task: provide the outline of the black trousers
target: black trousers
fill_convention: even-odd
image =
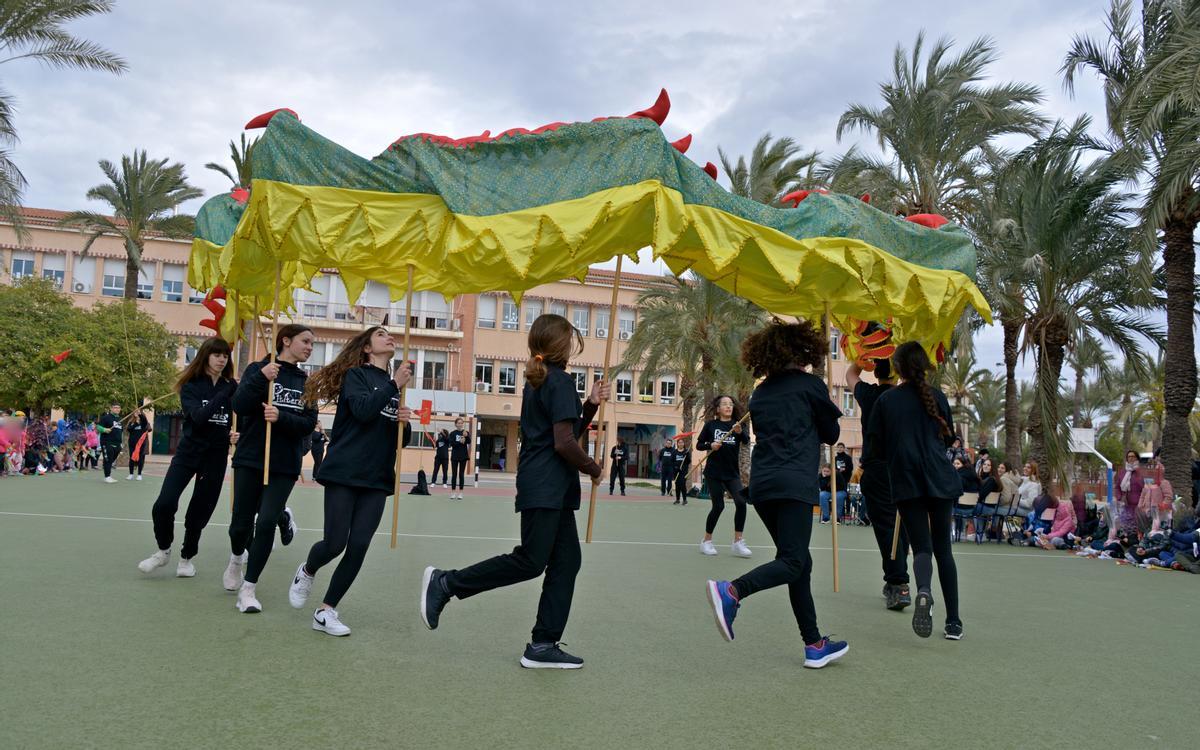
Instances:
[[[618,462],[613,464],[610,470],[610,494],[612,494],[619,479],[621,493],[625,495],[626,485],[626,465],[622,462]]]
[[[440,468],[442,479],[442,484],[448,483],[448,467],[449,461],[448,456],[435,454],[435,459],[432,476],[431,483],[436,484],[438,475]]]
[[[373,537],[379,526],[389,492],[329,483],[325,485],[324,506],[324,537],[310,548],[305,567],[308,574],[313,575],[341,554],[342,558],[335,569],[323,601],[327,606],[336,607],[357,576]]]
[[[790,603],[804,641],[807,645],[821,640],[811,589],[812,562],[809,547],[812,529],[813,505],[795,500],[782,500],[756,503],[754,508],[766,527],[777,549],[775,559],[752,570],[732,583],[741,600],[760,591],[784,585],[788,587]]]
[[[735,505],[735,517],[734,524],[735,532],[741,534],[744,530],[747,513],[747,506],[744,494],[744,488],[740,479],[724,480],[706,477],[711,499],[712,507],[707,517],[705,529],[707,534],[712,534],[725,507],[724,493],[728,492]]]
[[[553,643],[561,640],[570,613],[576,577],[581,565],[581,554],[574,510],[530,509],[521,512],[521,542],[511,553],[497,556],[460,570],[450,571],[446,579],[449,592],[461,600],[483,592],[533,579],[544,574],[542,591],[531,639],[533,643]]]
[[[662,496],[667,496],[672,492],[673,482],[673,472],[666,467],[660,467],[660,491]]]
[[[896,520],[896,505],[892,498],[886,467],[873,467],[869,470],[865,469],[861,481],[861,489],[866,503],[867,511],[882,559],[883,576],[886,583],[893,585],[905,585],[910,582],[907,563],[909,542],[907,533],[902,523],[895,561],[891,560],[891,550]]]
[[[262,485],[263,473],[261,469],[249,467],[235,467],[234,472],[234,504],[229,529],[232,555],[240,555],[249,548],[250,552],[244,580],[249,583],[256,583],[271,554],[275,536],[275,530],[282,518],[283,511],[296,480],[294,476],[274,473],[270,474],[268,485]]]
[[[918,590],[931,591],[932,559],[936,558],[943,605],[946,612],[946,623],[962,623],[959,617],[957,575],[950,538],[954,500],[933,498],[918,498],[898,501],[902,522],[910,540],[913,552],[913,566]]]
[[[143,472],[147,450],[144,443],[142,449],[139,453],[136,461],[133,457],[135,445],[129,445],[129,452],[130,458],[129,461],[129,475],[136,474],[140,476]]]
[[[110,476],[113,467],[121,451],[120,445],[106,445],[102,444],[101,449],[103,457],[103,471],[106,478]]]
[[[465,485],[465,472],[467,463],[467,459],[451,459],[451,489],[464,489]]]
[[[675,481],[675,490],[676,500],[681,500],[686,502],[688,489],[687,474],[681,474]]]
[[[313,460],[313,468],[312,473],[314,480],[323,460],[325,452],[324,447],[318,448],[313,446],[311,453]]]
[[[181,557],[189,560],[197,554],[201,533],[210,519],[218,502],[225,475],[228,456],[225,450],[203,459],[199,467],[186,466],[172,459],[152,509],[153,527],[158,549],[167,550],[174,540],[174,522],[180,498],[188,483],[195,479],[193,491],[185,517],[185,531]]]

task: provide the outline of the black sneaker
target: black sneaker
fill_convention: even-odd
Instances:
[[[890,584],[886,584],[883,589],[883,595],[885,599],[885,608],[889,610],[898,610],[899,588]]]
[[[580,669],[583,665],[583,660],[562,650],[559,643],[539,644],[528,644],[520,661],[522,667],[530,669]]]
[[[896,611],[901,611],[912,604],[910,589],[907,584],[895,585],[896,597],[896,601],[894,606],[889,606],[889,609]]]
[[[420,606],[420,617],[428,629],[435,630],[438,626],[440,614],[450,599],[450,595],[445,584],[446,572],[430,566],[424,570],[422,584]]]
[[[297,528],[292,510],[288,507],[285,507],[279,519],[278,524],[280,535],[281,544],[285,546],[289,545],[294,538]]]
[[[931,593],[919,590],[916,601],[916,606],[913,617],[912,626],[914,631],[919,637],[926,638],[930,637],[933,629],[932,612],[934,601]]]
[[[963,626],[959,623],[950,623],[945,626],[944,633],[944,637],[949,640],[961,640],[963,637]]]
[[[680,501],[677,499],[676,499],[673,504],[676,505],[680,505]]]

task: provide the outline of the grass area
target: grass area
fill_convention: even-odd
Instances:
[[[321,494],[313,484],[297,487],[292,500],[302,529],[292,546],[277,548],[258,586],[263,614],[239,615],[219,579],[228,555],[224,498],[202,542],[196,579],[175,579],[173,565],[147,578],[135,566],[154,549],[148,512],[161,480],[105,485],[93,474],[0,480],[0,593],[9,619],[0,647],[3,669],[0,747],[636,747],[1055,747],[1108,736],[1125,747],[1194,747],[1195,713],[1152,687],[1196,676],[1194,640],[1200,607],[1200,580],[1186,574],[1145,571],[1043,551],[963,544],[956,547],[966,636],[962,642],[916,638],[907,615],[883,610],[878,555],[869,529],[841,529],[841,594],[832,593],[828,527],[818,527],[814,544],[816,602],[822,629],[850,641],[850,655],[823,671],[802,670],[802,645],[783,590],[760,593],[743,605],[732,645],[720,640],[702,592],[706,577],[732,578],[769,555],[766,535],[752,514],[747,533],[756,561],[730,557],[731,510],[718,527],[721,556],[704,559],[696,549],[708,503],[676,507],[643,493],[644,502],[604,502],[597,511],[597,543],[586,547],[566,642],[588,665],[579,672],[526,671],[516,665],[533,621],[539,587],[532,582],[448,605],[437,633],[424,630],[416,610],[423,566],[458,567],[511,548],[518,526],[507,488],[453,503],[439,497],[402,497],[399,547],[378,535],[361,574],[339,609],[354,635],[340,640],[310,630],[309,612],[290,609],[285,593],[293,570],[321,532]],[[314,594],[322,592],[329,572],[321,571]]]

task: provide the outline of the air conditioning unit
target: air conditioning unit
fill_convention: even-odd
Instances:
[[[632,334],[628,331],[621,331],[619,334],[619,339],[624,341],[630,339]]]
[[[596,336],[600,338],[606,338],[608,334],[607,329],[601,328],[596,328]]]
[[[476,392],[483,393],[491,393],[491,384],[486,382],[477,382],[475,386]]]
[[[90,291],[90,290],[86,284],[82,282],[77,281],[73,283],[73,291],[77,293],[86,293]]]

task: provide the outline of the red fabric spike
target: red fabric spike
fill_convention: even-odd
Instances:
[[[714,181],[718,179],[718,170],[716,166],[711,162],[707,162],[703,168],[703,171],[709,175]]]
[[[692,142],[692,135],[688,134],[682,138],[670,144],[670,145],[681,153],[685,154],[689,148]]]
[[[668,94],[665,88],[662,88],[655,102],[650,108],[639,111],[629,115],[630,118],[639,117],[650,119],[660,126],[664,123],[670,110],[671,102]]]
[[[251,119],[243,128],[247,130],[265,128],[273,117],[277,114],[281,112],[287,113],[298,120],[300,119],[296,112],[287,108],[279,108],[259,115]]]
[[[533,130],[533,134],[539,134],[556,130],[561,127],[567,124],[563,122],[556,122],[543,125]]]
[[[862,202],[869,204],[871,203],[871,196],[868,192],[859,197]]]
[[[937,349],[935,353],[936,361],[939,365],[945,361],[946,355],[944,344],[939,343]]]
[[[216,320],[206,319],[199,322],[200,326],[212,329],[215,333],[219,331],[219,324]]]
[[[226,292],[221,285],[216,285],[210,292],[207,296],[213,299],[219,299],[223,300],[226,299]]]
[[[244,205],[247,203],[250,193],[245,187],[235,187],[230,193],[231,197],[239,204]]]
[[[60,353],[52,356],[53,361],[57,364],[61,364],[71,353],[72,349],[68,349]]]
[[[527,129],[517,127],[519,128],[513,128],[505,131],[496,136],[497,139],[503,138],[507,136],[518,135],[527,135],[532,133]]]
[[[935,214],[918,214],[906,217],[905,220],[932,229],[937,229],[950,222],[945,217]]]
[[[798,190],[785,195],[780,199],[783,204],[792,203],[793,208],[797,207],[800,203],[808,197],[811,191],[807,190]]]

